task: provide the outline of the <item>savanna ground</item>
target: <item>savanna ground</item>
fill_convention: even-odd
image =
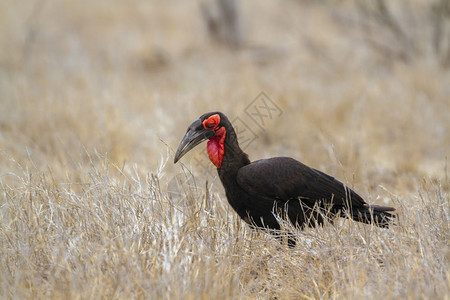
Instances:
[[[0,1],[0,298],[178,298],[189,299],[258,298],[262,299],[315,298],[419,298],[450,299],[449,247],[450,63],[449,1],[390,1],[386,11],[382,1],[246,1],[240,4],[240,38],[226,45],[207,32],[201,3],[170,1]],[[182,159],[182,164],[172,165],[174,150],[190,123],[204,112],[220,110],[240,124],[241,138],[251,140],[246,147],[251,159],[288,155],[341,179],[372,203],[395,206],[399,215],[398,224],[387,230],[346,221],[296,233],[300,242],[292,250],[267,234],[250,230],[229,207],[219,180],[204,154],[204,144]],[[251,114],[262,91],[278,110],[262,119]]]

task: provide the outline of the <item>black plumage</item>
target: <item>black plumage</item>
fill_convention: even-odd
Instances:
[[[374,224],[381,227],[387,227],[394,216],[388,211],[395,211],[392,207],[369,205],[355,192],[336,179],[318,170],[311,168],[296,160],[288,157],[278,157],[250,162],[248,157],[239,146],[235,130],[225,115],[219,112],[211,112],[203,115],[190,126],[185,136],[178,147],[175,157],[175,163],[187,152],[204,140],[209,139],[207,148],[211,161],[216,165],[220,179],[224,187],[229,203],[242,219],[253,226],[276,230],[281,229],[275,215],[280,214],[287,217],[297,227],[313,226],[324,222],[324,216],[348,216],[356,221]]]

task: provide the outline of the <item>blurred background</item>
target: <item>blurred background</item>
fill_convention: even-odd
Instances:
[[[441,179],[447,176],[447,159],[450,147],[450,6],[448,1],[358,1],[235,1],[231,0],[189,1],[103,1],[38,0],[34,1],[0,1],[0,166],[2,174],[30,166],[39,169],[50,169],[56,177],[76,177],[77,170],[104,157],[122,168],[132,167],[143,173],[159,172],[169,181],[181,168],[172,164],[173,152],[189,124],[205,112],[220,110],[240,124],[241,131],[255,138],[245,147],[251,159],[284,155],[293,157],[362,188],[365,195],[380,184],[393,188],[413,187],[424,177]],[[250,112],[261,104],[261,92],[278,109],[277,114],[260,121]],[[215,172],[200,148],[182,161],[195,172],[202,170],[198,164]]]

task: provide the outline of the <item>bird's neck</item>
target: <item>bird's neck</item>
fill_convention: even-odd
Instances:
[[[239,146],[236,134],[232,127],[226,129],[226,135],[224,141],[224,149],[222,161],[220,167],[218,168],[219,174],[228,174],[232,176],[236,176],[238,170],[242,167],[250,163],[248,156]]]
[[[227,137],[225,138],[224,149],[224,156],[220,168],[217,169],[219,177],[225,189],[227,198],[230,204],[242,218],[247,218],[247,210],[245,206],[239,205],[240,201],[244,201],[244,197],[248,196],[244,190],[237,184],[237,175],[239,170],[250,163],[248,156],[239,146],[235,132],[227,129]]]

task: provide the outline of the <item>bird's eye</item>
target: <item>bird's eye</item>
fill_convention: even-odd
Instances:
[[[218,114],[215,114],[205,119],[202,123],[203,128],[206,129],[216,129],[220,123],[220,118]]]

